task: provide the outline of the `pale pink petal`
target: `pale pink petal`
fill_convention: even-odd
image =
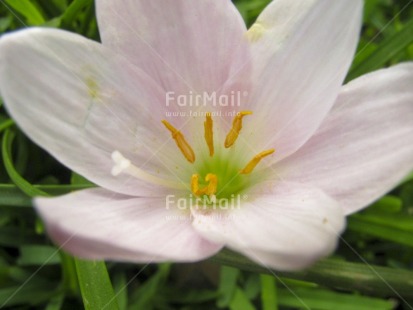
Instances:
[[[354,212],[366,206],[393,188],[413,167],[413,63],[407,63],[372,73],[357,79],[344,86],[332,111],[316,134],[297,152],[274,167],[281,178],[314,185],[322,189],[328,194],[340,202],[346,214]]]
[[[72,33],[51,29],[30,29],[3,36],[0,41],[0,89],[7,109],[18,124],[31,139],[49,152],[65,165],[99,185],[125,194],[148,195],[159,194],[159,186],[155,186],[123,174],[113,178],[111,171],[114,164],[110,154],[117,149],[134,164],[158,176],[175,178],[168,168],[176,165],[165,148],[159,147],[165,144],[160,135],[166,133],[161,121],[163,117],[161,112],[164,105],[162,93],[156,84],[144,73],[119,56],[114,54],[99,44]],[[166,135],[165,141],[171,137]]]
[[[271,148],[277,149],[273,160],[279,160],[297,150],[317,129],[334,103],[348,69],[351,63],[357,43],[361,24],[362,1],[358,0],[339,1],[323,0],[278,0],[272,2],[260,15],[256,23],[249,31],[253,56],[253,76],[254,88],[251,100],[251,108],[257,121],[251,120],[245,121],[244,137],[249,137],[249,131],[254,139],[262,142],[256,151]]]
[[[236,83],[247,84],[245,73],[248,67],[249,51],[247,42],[243,38],[246,29],[243,19],[230,0],[205,0],[201,1],[173,0],[160,1],[134,0],[115,1],[111,0],[99,0],[96,4],[100,32],[103,44],[116,52],[127,56],[129,60],[145,71],[161,84],[165,92],[173,91],[177,94],[199,93],[226,92],[245,88]],[[230,84],[227,80],[234,80]]]
[[[338,238],[344,227],[344,217],[338,204],[318,189],[298,184],[279,182],[260,184],[257,191],[247,192],[249,198],[240,207],[228,211],[214,212],[193,208],[194,221],[193,225],[203,236],[212,242],[219,243],[224,243],[231,249],[240,252],[258,263],[281,270],[291,270],[306,267],[318,259],[329,254],[335,249]]]
[[[208,242],[199,235],[192,226],[189,212],[180,211],[173,203],[174,199],[170,199],[171,203],[167,204],[165,198],[140,198],[121,195],[101,189],[89,189],[54,198],[36,198],[35,206],[45,223],[50,237],[65,250],[77,256],[92,259],[110,259],[123,261],[140,262],[173,260],[178,261],[192,261],[199,260],[214,254],[222,248],[222,246]]]

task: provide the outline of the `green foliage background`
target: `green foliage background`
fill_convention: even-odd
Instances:
[[[256,265],[236,254],[226,251],[207,261],[194,264],[139,265],[81,261],[57,250],[45,236],[43,227],[31,207],[31,197],[39,195],[56,195],[89,186],[82,178],[73,174],[28,140],[19,130],[1,105],[0,110],[0,130],[2,157],[0,168],[0,308],[27,309],[165,309],[337,309],[413,309],[413,174],[390,193],[365,210],[348,218],[348,227],[334,256],[319,263],[307,271],[296,273],[279,273]],[[382,67],[413,59],[413,0],[366,0],[363,31],[357,54],[347,80]],[[99,37],[92,0],[0,0],[0,33],[33,26],[56,27],[79,33],[97,41]],[[234,1],[249,26],[269,1],[265,0],[239,0]]]

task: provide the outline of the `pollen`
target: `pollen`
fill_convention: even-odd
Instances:
[[[199,175],[197,174],[193,174],[191,180],[191,191],[192,191],[194,195],[198,196],[207,195],[212,198],[215,197],[216,191],[217,193],[218,182],[218,178],[215,174],[209,173],[205,176],[205,181],[208,182],[208,185],[202,188],[200,188],[199,183]]]
[[[261,152],[255,156],[254,157],[240,172],[240,174],[248,174],[252,172],[257,165],[263,158],[272,154],[275,152],[275,149],[272,149],[268,150]]]
[[[178,147],[181,151],[184,156],[190,163],[194,163],[195,161],[195,154],[192,148],[186,140],[183,134],[169,123],[165,120],[161,121],[165,126],[171,133],[172,137],[175,141]]]
[[[242,125],[243,117],[247,115],[251,115],[253,111],[240,111],[235,117],[232,124],[232,127],[226,137],[225,144],[224,144],[226,149],[230,147],[234,144],[237,139],[242,128]]]
[[[205,135],[204,133],[205,140],[207,144],[209,151],[210,156],[212,157],[214,154],[213,134],[213,121],[211,115],[211,113],[207,113],[206,116],[206,120],[204,123]]]

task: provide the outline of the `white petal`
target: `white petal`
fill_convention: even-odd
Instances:
[[[252,40],[254,90],[251,101],[251,108],[257,121],[245,122],[245,137],[250,131],[258,140],[261,136],[263,143],[257,151],[270,148],[276,148],[275,160],[279,160],[297,150],[317,129],[334,103],[345,76],[352,60],[358,39],[361,24],[362,0],[337,1],[325,0],[278,0],[272,2],[259,16],[256,24],[249,30],[249,35]]]
[[[204,239],[193,229],[188,212],[181,212],[172,204],[166,204],[165,198],[139,198],[122,195],[100,189],[91,189],[77,192],[55,198],[37,198],[35,202],[36,208],[45,222],[49,234],[54,241],[64,249],[74,255],[90,259],[108,259],[137,262],[163,261],[167,260],[180,261],[196,261],[215,254],[222,246],[208,242]]]
[[[236,90],[239,86],[232,85],[232,90],[227,81],[236,75],[239,83],[248,83],[239,72],[247,69],[249,53],[247,42],[243,38],[246,28],[241,16],[230,0],[205,0],[201,1],[173,0],[162,1],[158,0],[127,0],[121,1],[101,0],[97,3],[97,15],[101,37],[103,44],[118,53],[125,55],[132,62],[145,71],[161,84],[166,92],[172,91],[176,94],[183,94],[187,95],[190,90],[195,93],[214,92]]]
[[[160,90],[150,77],[135,68],[123,58],[105,49],[102,45],[66,31],[48,29],[31,29],[10,34],[2,37],[0,41],[0,88],[6,107],[17,123],[31,139],[49,152],[65,165],[99,185],[125,194],[146,195],[159,194],[159,187],[133,178],[124,174],[114,178],[110,173],[114,164],[111,158],[112,151],[118,150],[134,164],[152,173],[159,172],[159,176],[167,176],[171,174],[167,167],[172,166],[170,153],[160,146],[166,144],[161,140],[165,133],[165,141],[170,140],[170,135],[166,132],[161,123],[164,104]]]
[[[341,92],[332,112],[315,135],[297,152],[277,165],[274,169],[282,179],[311,184],[320,188],[334,198],[339,201],[347,214],[357,211],[380,197],[394,187],[413,167],[413,63],[407,63],[372,73],[355,80],[346,85]]]
[[[281,270],[291,270],[306,267],[318,259],[331,253],[335,248],[338,238],[344,227],[344,217],[336,202],[317,189],[292,183],[277,182],[273,184],[262,184],[257,186],[264,192],[248,193],[249,197],[248,202],[243,203],[240,208],[235,208],[226,212],[206,212],[201,209],[193,209],[194,220],[193,225],[203,236],[212,242],[223,243],[230,248],[240,252],[258,263]]]

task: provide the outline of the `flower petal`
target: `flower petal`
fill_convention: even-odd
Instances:
[[[165,198],[139,198],[121,195],[101,189],[89,189],[54,198],[37,198],[35,202],[36,208],[45,222],[48,231],[52,239],[64,249],[77,256],[90,259],[108,259],[137,262],[162,261],[168,260],[181,261],[192,261],[199,260],[214,254],[223,247],[209,242],[204,239],[194,230],[188,213],[179,212],[173,204],[165,204]]]
[[[357,44],[361,24],[362,8],[362,1],[358,0],[341,1],[319,0],[278,0],[272,2],[261,14],[254,25],[250,29],[248,35],[251,41],[254,71],[253,75],[254,87],[251,102],[254,113],[259,122],[246,122],[245,127],[256,135],[263,135],[265,146],[261,146],[257,151],[274,147],[276,149],[275,160],[280,160],[298,149],[317,129],[334,103],[350,64]]]
[[[318,189],[291,183],[277,182],[272,184],[262,184],[258,187],[265,192],[248,193],[248,202],[243,203],[240,208],[234,208],[226,212],[206,212],[200,209],[193,208],[194,221],[193,225],[203,236],[212,242],[219,243],[224,243],[230,248],[240,252],[258,263],[281,270],[291,270],[305,267],[321,257],[325,256],[332,252],[335,248],[338,237],[344,227],[344,217],[338,204]]]
[[[107,0],[101,0],[96,2],[97,8],[97,15],[101,37],[104,45],[125,56],[136,65],[141,68],[161,84],[166,92],[173,91],[177,94],[186,94],[190,91],[197,93],[220,91],[229,79],[246,65],[249,54],[248,45],[243,38],[246,28],[242,18],[230,0],[205,0],[201,1],[173,0],[162,1],[130,0],[119,1]]]
[[[413,167],[413,63],[406,63],[371,73],[355,80],[344,86],[332,111],[316,134],[297,152],[274,167],[281,178],[298,182],[311,184],[320,188],[341,203],[346,214],[352,213],[364,207],[380,197],[394,187]]]
[[[121,152],[135,164],[146,170],[159,171],[159,175],[167,177],[171,174],[165,167],[171,160],[168,151],[158,153],[160,142],[156,139],[166,132],[161,123],[162,113],[157,113],[164,104],[160,90],[148,76],[135,68],[123,58],[112,53],[100,44],[68,32],[51,29],[30,29],[3,36],[0,41],[0,87],[7,109],[18,124],[32,140],[44,148],[65,165],[99,185],[122,193],[147,196],[160,193],[159,186],[155,186],[126,175],[112,176],[111,171],[114,164],[111,158],[111,153],[116,150]]]

